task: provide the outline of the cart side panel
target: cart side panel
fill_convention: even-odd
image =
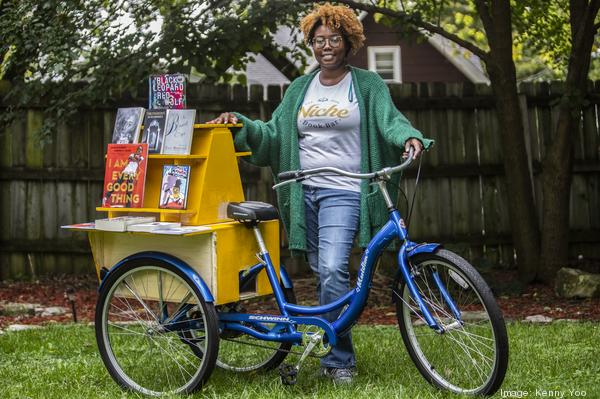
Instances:
[[[258,258],[254,255],[260,252],[252,230],[239,223],[234,223],[229,228],[217,230],[216,247],[217,259],[215,273],[217,277],[217,291],[212,291],[218,304],[234,302],[240,299],[239,284],[239,272],[248,268],[253,265],[258,263]],[[279,240],[279,226],[277,220],[259,223],[260,230],[275,267],[279,276],[279,259],[280,255]],[[265,271],[258,273],[255,292],[244,293],[244,298],[273,293]]]
[[[112,232],[96,230],[90,233],[90,241],[96,266],[98,271],[103,267],[110,269],[121,260],[135,253],[146,251],[154,251],[167,253],[180,259],[196,270],[212,292],[216,292],[216,280],[213,276],[214,272],[215,256],[214,244],[215,238],[213,233],[199,235],[187,236]]]

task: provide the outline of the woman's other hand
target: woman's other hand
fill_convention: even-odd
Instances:
[[[211,120],[206,122],[208,124],[235,124],[238,122],[238,118],[233,113],[227,112],[223,112],[225,113],[222,113],[217,117]]]
[[[403,154],[403,158],[407,158],[409,155],[409,151],[410,147],[414,148],[413,160],[417,159],[417,158],[421,153],[423,150],[423,145],[421,141],[419,139],[415,138],[409,138],[405,143],[405,151]]]

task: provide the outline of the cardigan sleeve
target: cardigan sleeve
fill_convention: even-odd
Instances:
[[[389,89],[383,80],[377,74],[373,79],[370,92],[369,107],[369,111],[374,117],[377,128],[385,141],[390,144],[403,149],[406,141],[411,138],[415,138],[421,141],[425,149],[429,149],[435,141],[425,138],[421,132],[413,127],[406,117],[395,107],[390,94]]]
[[[235,135],[234,142],[236,149],[240,151],[249,151],[253,154],[246,158],[249,162],[258,166],[273,166],[273,162],[277,162],[276,156],[279,154],[280,136],[277,129],[282,107],[281,103],[273,113],[271,118],[267,123],[259,120],[252,120],[241,114],[236,112],[234,113],[243,125]]]

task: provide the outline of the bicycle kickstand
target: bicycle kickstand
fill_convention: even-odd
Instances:
[[[295,385],[297,381],[297,375],[300,369],[301,364],[310,353],[321,340],[322,338],[321,334],[316,333],[312,334],[308,337],[308,342],[299,360],[295,365],[289,364],[282,364],[279,368],[279,373],[281,378],[282,384],[287,385]]]

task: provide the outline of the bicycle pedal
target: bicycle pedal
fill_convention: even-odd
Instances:
[[[295,385],[297,381],[297,377],[298,371],[295,365],[287,364],[281,364],[279,367],[279,373],[281,378],[282,384],[287,385]]]

